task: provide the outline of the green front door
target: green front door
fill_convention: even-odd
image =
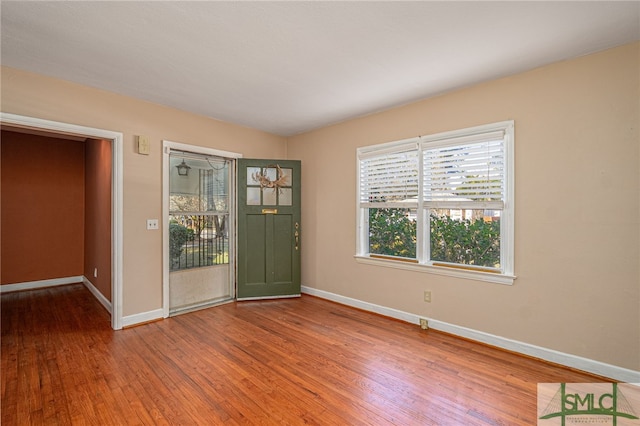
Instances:
[[[239,159],[237,164],[238,216],[238,227],[237,300],[300,296],[300,262],[301,240],[300,205],[300,161],[290,160],[273,160]]]

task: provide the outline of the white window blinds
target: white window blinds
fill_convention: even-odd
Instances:
[[[504,205],[505,195],[504,179],[505,175],[505,135],[503,131],[494,131],[486,133],[424,143],[422,146],[424,178],[424,200],[426,205],[433,208],[443,208],[468,207],[502,209]]]
[[[420,199],[426,208],[472,209],[503,209],[507,198],[507,139],[512,132],[513,125],[505,122],[471,129],[412,139],[364,148],[358,151],[359,169],[359,202],[362,207],[397,207],[416,208]]]
[[[418,155],[417,145],[415,143],[408,146],[400,147],[393,149],[379,151],[371,155],[363,154],[360,158],[359,164],[360,182],[360,204],[378,207],[392,206],[401,207],[415,207],[417,203],[419,186]]]

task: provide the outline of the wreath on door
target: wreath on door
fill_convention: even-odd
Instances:
[[[253,180],[259,183],[261,188],[272,188],[276,191],[285,186],[288,186],[288,176],[282,170],[279,165],[268,165],[264,170],[275,167],[277,171],[277,176],[276,180],[272,180],[267,176],[266,172],[257,172],[252,174]]]

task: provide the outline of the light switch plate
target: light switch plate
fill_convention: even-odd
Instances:
[[[149,139],[147,136],[139,135],[141,136],[136,136],[137,142],[137,149],[139,154],[145,155],[149,155],[150,153],[150,144]]]

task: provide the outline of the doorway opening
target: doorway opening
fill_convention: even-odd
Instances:
[[[77,138],[81,140],[94,139],[104,141],[110,144],[111,158],[111,207],[110,232],[111,238],[110,267],[111,271],[110,288],[110,296],[106,297],[96,289],[87,286],[94,295],[111,314],[111,327],[116,330],[122,328],[122,251],[123,230],[122,223],[123,213],[122,209],[123,187],[122,169],[123,165],[123,137],[122,133],[35,118],[5,113],[0,113],[0,118],[3,128],[24,132],[53,136],[57,135],[64,138]]]
[[[164,199],[163,204],[164,216],[164,272],[163,305],[165,317],[176,315],[232,301],[235,297],[235,159],[240,155],[232,153],[164,141]]]

